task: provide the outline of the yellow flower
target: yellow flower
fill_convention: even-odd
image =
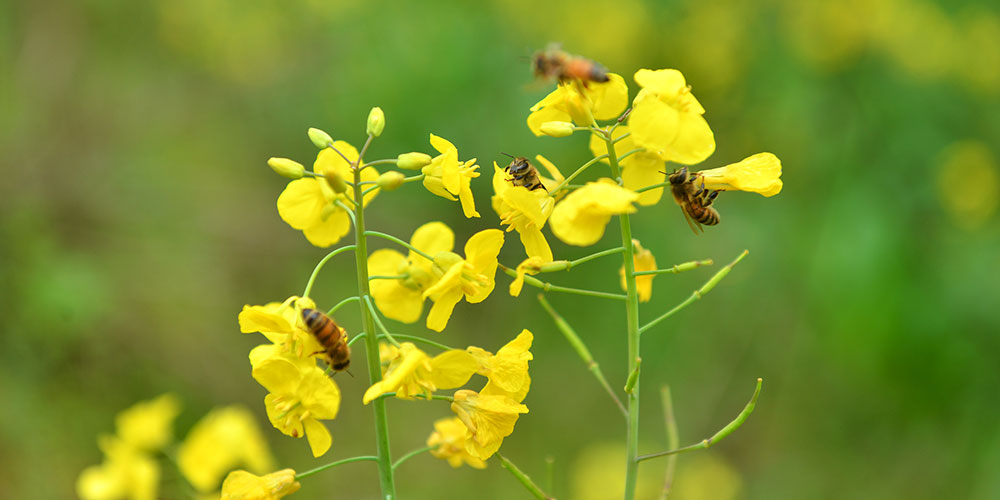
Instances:
[[[239,314],[238,319],[242,333],[260,332],[277,347],[278,352],[290,352],[302,359],[324,350],[305,326],[301,318],[301,310],[305,308],[316,308],[315,303],[309,298],[301,298],[293,295],[281,303],[274,302],[263,305],[245,305]],[[258,346],[251,354],[252,365],[254,359],[259,356],[261,352],[274,350],[274,346]]]
[[[442,331],[446,325],[456,304],[464,297],[469,303],[479,303],[487,298],[495,286],[495,274],[498,264],[497,257],[504,241],[504,233],[497,229],[489,229],[478,232],[469,239],[465,246],[465,259],[452,252],[441,252],[434,256],[435,266],[435,274],[440,274],[439,280],[432,286],[424,291],[423,296],[435,301],[427,318],[427,327],[436,331]]]
[[[154,459],[118,437],[105,435],[99,438],[98,443],[105,456],[105,461],[100,465],[92,466],[83,470],[77,480],[76,487],[77,495],[83,500],[115,500],[125,497],[135,500],[155,500],[158,496],[158,488],[160,477],[160,467]]]
[[[372,253],[367,260],[369,276],[408,276],[403,279],[380,279],[370,281],[370,290],[377,307],[386,317],[406,323],[416,322],[421,316],[424,299],[423,292],[436,281],[433,271],[433,262],[411,250],[407,257],[392,249],[381,249]],[[431,256],[452,250],[454,246],[454,235],[451,229],[441,222],[431,222],[418,227],[409,241],[412,246]]]
[[[493,186],[495,194],[492,199],[493,208],[501,219],[501,224],[509,225],[505,231],[509,232],[516,229],[528,257],[540,257],[545,262],[551,262],[553,258],[552,251],[541,230],[554,208],[555,200],[543,189],[529,190],[522,186],[514,186],[508,181],[509,175],[494,162]]]
[[[657,269],[655,258],[651,252],[647,249],[643,248],[638,240],[634,239],[632,241],[635,254],[633,258],[635,271],[652,271]],[[644,275],[636,277],[636,283],[640,302],[647,302],[651,299],[653,278],[657,275]],[[627,290],[624,265],[620,268],[621,286],[623,290]]]
[[[252,472],[263,473],[274,468],[273,459],[267,444],[257,425],[253,413],[238,405],[213,409],[194,426],[178,449],[177,458],[178,466],[183,475],[196,490],[205,493],[216,491],[223,476],[237,466],[245,464]]]
[[[138,403],[118,414],[115,419],[117,434],[122,441],[138,450],[147,451],[155,451],[161,449],[172,440],[172,423],[180,411],[180,402],[174,394],[164,394],[154,399]]]
[[[631,139],[636,146],[660,155],[661,159],[688,165],[700,163],[715,151],[714,135],[703,116],[705,110],[691,92],[681,72],[673,69],[655,70],[641,69],[635,73],[634,80],[643,88],[633,101],[633,109],[629,116],[629,124],[632,134]]]
[[[474,357],[465,351],[457,350],[450,350],[431,358],[412,343],[404,342],[398,348],[384,344],[380,347],[380,356],[384,365],[388,360],[388,366],[383,371],[383,379],[372,385],[364,394],[363,403],[365,404],[388,392],[395,392],[397,398],[408,399],[419,397],[429,398],[436,389],[449,389],[463,386],[476,371],[477,363]]]
[[[555,208],[550,219],[550,226],[554,235],[567,244],[579,246],[589,246],[599,241],[603,235],[606,226],[610,221],[612,215],[636,212],[632,204],[638,199],[638,195],[630,190],[619,186],[609,179],[602,179],[598,182],[590,182],[566,196]]]
[[[268,417],[273,426],[285,434],[297,438],[305,434],[314,457],[322,456],[331,446],[331,437],[329,432],[319,420],[334,419],[338,413],[341,396],[338,386],[327,376],[325,372],[314,364],[298,363],[285,357],[271,357],[261,361],[253,368],[252,376],[270,392],[265,398],[265,404]]]
[[[573,122],[577,125],[586,127],[594,124],[594,120],[604,120],[616,118],[623,112],[628,103],[628,89],[621,75],[609,73],[609,81],[602,83],[592,82],[585,88],[578,82],[560,83],[556,89],[530,108],[531,112],[527,119],[528,128],[537,136],[545,135],[541,129],[542,124],[549,122]]]
[[[485,395],[501,395],[506,396],[518,403],[524,400],[530,386],[530,379],[528,371],[528,362],[534,357],[529,350],[533,340],[533,334],[525,328],[516,338],[505,345],[494,355],[478,347],[471,346],[466,349],[475,359],[478,363],[477,373],[486,377],[490,380],[480,394]]]
[[[353,199],[353,190],[340,194],[335,193],[326,180],[313,177],[305,177],[290,182],[278,198],[277,203],[278,212],[282,219],[295,229],[302,230],[307,239],[314,245],[320,247],[328,247],[336,243],[350,231],[350,217],[344,209],[334,204],[336,200]],[[353,171],[349,163],[330,147],[320,151],[314,164],[313,171],[321,175],[332,174],[344,179],[353,179]],[[352,161],[357,161],[358,153],[354,147],[343,141],[335,141],[333,146]],[[375,181],[380,174],[372,167],[368,167],[361,172],[362,181]],[[375,189],[363,198],[366,206],[379,190]]]
[[[434,424],[435,429],[426,442],[427,446],[436,447],[429,452],[434,457],[447,460],[452,467],[457,468],[465,463],[474,468],[481,469],[486,468],[486,463],[477,457],[470,454],[466,448],[469,435],[468,429],[458,417],[438,419]]]
[[[663,158],[658,153],[646,151],[639,151],[620,160],[623,185],[626,189],[635,190],[644,187],[664,182],[666,177]],[[646,206],[654,205],[659,202],[664,192],[662,187],[641,192],[637,201],[639,205]],[[605,141],[595,134],[591,134],[589,147],[595,157],[608,153]],[[615,144],[615,152],[618,157],[636,148],[631,136],[623,138]],[[627,126],[619,126],[613,133],[612,137],[617,139],[630,131]],[[607,163],[607,158],[601,161]]]
[[[715,190],[739,190],[759,193],[764,196],[769,197],[778,194],[783,186],[781,179],[781,164],[779,159],[771,153],[758,153],[734,164],[698,172],[704,180],[706,189]]]
[[[421,170],[424,175],[423,184],[432,194],[454,201],[457,195],[466,218],[481,217],[476,210],[473,195],[471,189],[471,179],[479,177],[478,166],[475,159],[459,163],[457,149],[451,142],[430,133],[430,143],[440,154]]]
[[[298,491],[301,485],[295,479],[295,471],[291,469],[284,469],[279,471],[259,477],[242,470],[232,471],[226,478],[222,487],[221,500],[277,500]]]
[[[504,438],[510,435],[520,414],[528,413],[528,408],[507,396],[480,394],[470,390],[460,390],[455,393],[451,409],[466,426],[472,438],[466,440],[466,449],[468,453],[482,460],[486,460],[494,454],[500,447]]]
[[[509,292],[511,296],[518,297],[523,287],[525,276],[527,274],[533,275],[538,273],[541,266],[546,263],[539,257],[529,257],[523,261],[517,266],[516,271],[517,275],[515,279],[511,284],[509,288]]]

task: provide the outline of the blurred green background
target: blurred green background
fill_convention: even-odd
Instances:
[[[413,185],[377,198],[369,226],[407,238],[423,222],[440,219],[455,228],[459,241],[499,221],[490,208],[490,164],[504,152],[546,155],[567,173],[589,158],[585,137],[535,139],[525,126],[526,110],[552,87],[532,82],[526,57],[552,40],[601,62],[627,79],[638,68],[682,69],[706,110],[719,147],[704,167],[724,165],[767,150],[783,159],[785,190],[773,199],[743,192],[720,197],[722,224],[694,237],[670,200],[638,211],[633,230],[663,267],[701,257],[725,264],[746,247],[751,254],[709,295],[643,339],[643,453],[666,448],[657,388],[671,383],[683,445],[709,436],[742,409],[758,375],[766,382],[757,410],[744,427],[711,451],[680,456],[675,499],[865,498],[999,498],[1000,494],[1000,233],[996,213],[1000,180],[1000,10],[992,2],[905,0],[810,2],[591,1],[377,2],[155,0],[151,2],[16,1],[0,4],[0,397],[0,496],[7,498],[72,498],[78,471],[102,460],[95,436],[113,431],[113,415],[137,401],[173,390],[186,406],[175,427],[179,438],[214,405],[243,404],[255,411],[281,465],[299,470],[373,450],[371,410],[360,405],[364,378],[337,377],[345,397],[340,416],[330,423],[334,450],[313,460],[304,441],[285,437],[267,424],[262,402],[265,391],[250,376],[246,353],[263,338],[239,333],[235,317],[243,304],[260,304],[300,293],[314,263],[325,254],[280,220],[274,202],[285,183],[264,165],[269,156],[289,156],[310,165],[316,151],[304,134],[311,125],[358,144],[370,106],[382,106],[389,125],[370,151],[370,159],[429,149],[429,131],[455,142],[462,158],[478,157],[485,173],[473,185],[482,219],[464,220],[458,206]],[[518,300],[505,294],[509,279],[501,273],[495,293],[481,306],[459,305],[441,341],[496,350],[524,327],[536,332],[529,408],[502,451],[538,479],[545,478],[545,457],[553,457],[557,498],[620,498],[624,426],[615,409],[527,289]],[[404,498],[521,498],[527,495],[495,462],[486,470],[457,469],[423,454],[400,469],[397,487]],[[615,388],[625,384],[624,308],[597,299],[550,295],[553,304],[582,333]],[[377,498],[375,468],[362,462],[307,479],[294,498]],[[450,414],[446,404],[389,401],[395,453],[422,446],[435,419]],[[685,298],[715,271],[711,269],[658,277],[640,316],[646,321]],[[548,279],[569,286],[617,290],[619,260],[612,257]],[[313,295],[325,308],[353,292],[351,259],[336,259],[321,276]],[[592,250],[565,246],[550,237],[557,258],[575,258],[616,244],[615,225]],[[643,463],[641,481],[656,495],[665,460]],[[523,252],[512,233],[500,262],[516,266]],[[349,307],[338,318],[349,330],[358,331],[357,311]],[[393,324],[402,332],[424,333],[422,325]],[[177,486],[165,485],[163,496],[176,499]]]

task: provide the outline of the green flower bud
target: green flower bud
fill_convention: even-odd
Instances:
[[[379,137],[385,128],[385,117],[383,112],[380,107],[373,107],[370,112],[367,122],[367,128],[366,133],[375,137]]]
[[[327,182],[333,190],[334,192],[339,194],[347,191],[348,187],[344,181],[336,172],[332,171],[328,171],[324,176]]]
[[[291,159],[273,157],[268,159],[268,165],[271,167],[273,171],[282,176],[291,179],[298,179],[304,176],[305,168],[303,165]]]
[[[551,121],[549,122],[544,122],[540,127],[541,132],[552,137],[566,137],[571,135],[574,131],[574,124],[569,122],[557,121]]]
[[[396,189],[403,184],[405,177],[401,172],[395,171],[387,171],[379,176],[376,182],[377,182],[378,187],[386,191],[391,191]]]
[[[397,158],[397,167],[406,170],[417,170],[431,163],[431,156],[424,153],[414,152],[401,154]]]
[[[333,142],[332,137],[324,131],[316,128],[310,128],[308,131],[308,136],[315,146],[320,149],[324,149],[330,146]]]

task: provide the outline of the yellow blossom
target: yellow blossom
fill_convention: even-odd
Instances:
[[[703,178],[706,189],[713,190],[739,190],[759,193],[764,196],[768,197],[778,194],[783,186],[781,179],[781,162],[776,156],[770,153],[758,153],[737,163],[713,169],[698,172],[700,176],[699,183]]]
[[[328,247],[336,243],[350,231],[351,224],[349,216],[343,208],[334,203],[339,200],[346,204],[348,199],[353,200],[353,190],[338,195],[324,178],[306,177],[290,182],[278,198],[277,203],[278,212],[282,219],[295,229],[302,230],[306,238],[314,245],[320,247]],[[320,150],[312,170],[318,175],[335,175],[343,179],[353,179],[353,171],[349,163],[330,147]],[[336,141],[332,145],[352,162],[357,160],[358,152],[354,147],[343,141]],[[380,175],[372,166],[361,171],[360,180],[374,182]],[[366,206],[379,190],[375,189],[363,197]]]
[[[214,408],[194,426],[179,447],[177,454],[178,467],[189,483],[197,490],[204,493],[216,491],[223,476],[237,466],[244,465],[256,473],[263,473],[274,468],[274,462],[266,441],[258,428],[254,415],[245,408],[238,406]]]
[[[408,399],[419,397],[429,398],[436,389],[449,389],[459,387],[465,384],[477,370],[477,363],[475,358],[467,352],[459,350],[450,350],[431,358],[412,343],[404,342],[397,348],[383,344],[380,353],[384,353],[382,362],[390,361],[383,372],[383,379],[372,385],[364,394],[363,403],[365,404],[388,392],[395,392],[397,398]]]
[[[173,436],[172,429],[173,422],[180,411],[180,402],[175,394],[164,394],[154,399],[138,403],[116,415],[115,421],[118,436],[124,442],[138,450],[147,451],[155,451],[161,449],[171,441]]]
[[[282,303],[273,302],[263,305],[245,305],[239,314],[238,319],[242,333],[260,332],[282,352],[291,352],[301,358],[306,358],[324,349],[305,326],[301,318],[301,310],[307,308],[316,308],[315,303],[310,299],[291,296]],[[272,350],[272,346],[258,346],[255,350]]]
[[[638,240],[633,239],[634,256],[633,258],[635,271],[652,271],[657,269],[657,265],[654,257],[650,250],[643,248]],[[636,277],[636,283],[640,302],[647,302],[651,299],[652,289],[652,282],[656,275],[645,275]],[[625,275],[625,268],[623,264],[620,270],[621,282],[622,289],[627,291],[627,287]]]
[[[579,126],[587,127],[593,125],[595,119],[602,120],[617,118],[624,110],[628,103],[628,90],[623,78],[618,74],[608,73],[609,81],[604,83],[592,82],[586,87],[575,81],[558,84],[556,89],[530,108],[531,112],[527,119],[528,128],[537,136],[545,135],[541,129],[542,124],[549,122],[572,122]]]
[[[475,359],[478,363],[477,373],[487,377],[489,381],[486,386],[479,394],[483,395],[505,395],[519,404],[524,399],[530,387],[530,379],[528,369],[528,362],[534,357],[529,350],[533,341],[533,334],[528,330],[524,328],[516,338],[505,345],[495,355],[478,347],[471,346],[466,349]]]
[[[478,166],[475,158],[464,162],[459,162],[457,149],[451,142],[430,133],[430,143],[440,154],[432,159],[430,163],[421,169],[424,175],[423,184],[431,193],[452,201],[458,196],[464,215],[469,218],[481,216],[476,210],[473,196],[471,189],[471,179],[479,177]]]
[[[429,437],[426,444],[434,448],[430,451],[431,455],[437,458],[447,460],[452,467],[457,468],[465,463],[474,468],[481,469],[486,468],[486,463],[477,457],[470,454],[466,449],[469,436],[468,429],[457,416],[437,420],[434,424],[434,431]]]
[[[515,297],[519,296],[524,284],[525,276],[527,274],[533,275],[538,273],[541,266],[546,263],[539,257],[529,257],[523,261],[517,266],[516,271],[517,274],[515,279],[511,284],[509,288],[510,295]]]
[[[436,281],[433,271],[433,262],[412,250],[407,257],[393,249],[380,249],[370,255],[367,261],[369,276],[407,276],[399,279],[382,279],[372,280],[369,286],[377,307],[386,317],[406,323],[416,322],[421,316],[424,300],[423,291]],[[418,227],[409,241],[412,246],[431,256],[454,249],[454,235],[451,229],[441,222],[431,222]]]
[[[494,162],[493,186],[495,194],[492,199],[493,208],[501,219],[501,223],[507,225],[506,232],[517,230],[527,255],[540,258],[545,262],[550,262],[554,259],[551,249],[541,230],[555,206],[555,200],[543,189],[530,190],[522,186],[514,186],[508,181],[509,175]]]
[[[105,456],[105,461],[100,465],[92,466],[83,470],[77,480],[76,487],[77,495],[83,500],[115,500],[126,497],[135,500],[155,500],[158,496],[158,487],[160,479],[160,467],[152,457],[116,436],[105,436],[99,438],[98,443]]]
[[[567,244],[579,246],[588,246],[598,242],[603,235],[606,226],[613,215],[636,212],[632,205],[638,198],[637,194],[618,185],[609,179],[602,179],[598,182],[590,182],[566,196],[555,208],[550,219],[550,226],[554,235]]]
[[[285,469],[260,477],[242,470],[232,471],[226,478],[222,487],[221,500],[277,500],[298,491],[301,485],[295,479],[295,471],[291,469]]]
[[[705,110],[691,92],[682,73],[674,69],[655,70],[641,69],[633,77],[642,89],[633,101],[633,108],[629,116],[629,124],[632,134],[631,139],[636,146],[660,155],[661,159],[688,165],[700,163],[715,151],[714,135],[703,116]]]
[[[477,303],[486,299],[495,287],[495,275],[498,264],[497,257],[504,241],[504,233],[497,229],[489,229],[478,232],[469,239],[465,246],[465,259],[452,252],[440,252],[434,256],[435,274],[440,277],[435,284],[425,290],[423,294],[425,298],[430,297],[434,303],[427,318],[427,327],[436,331],[442,331],[446,325],[456,304],[464,297],[469,303]]]
[[[620,160],[622,181],[625,188],[633,190],[664,182],[666,177],[663,158],[657,153],[643,150],[632,154]],[[644,206],[654,205],[659,202],[664,192],[664,188],[660,187],[639,193],[638,204]],[[591,134],[589,148],[595,156],[600,156],[608,153],[606,142],[595,134]],[[615,145],[616,156],[620,157],[636,148],[631,136],[619,140]],[[617,139],[629,132],[628,126],[620,126],[613,131],[612,138]],[[607,158],[601,161],[607,163]]]
[[[327,420],[335,418],[338,412],[341,397],[339,389],[330,377],[314,364],[297,363],[293,360],[277,356],[261,360],[253,369],[252,376],[270,392],[265,398],[265,406],[268,417],[273,426],[285,434],[297,438],[305,434],[314,457],[322,456],[331,446],[331,437],[329,431],[319,420]]]
[[[500,447],[504,438],[510,435],[520,414],[528,413],[528,408],[507,396],[503,395],[488,395],[469,390],[458,390],[454,395],[454,401],[451,405],[452,410],[465,425],[472,438],[466,440],[466,449],[468,453],[482,460],[486,460],[494,454]]]

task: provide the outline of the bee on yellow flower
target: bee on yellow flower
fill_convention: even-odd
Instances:
[[[477,370],[477,360],[470,354],[461,350],[449,350],[432,358],[411,343],[403,342],[399,348],[386,344],[380,345],[380,359],[385,366],[383,370],[383,379],[372,385],[364,394],[363,403],[367,404],[379,396],[388,392],[395,392],[396,398],[409,399],[417,397],[429,398],[435,390],[456,388],[465,384]]]
[[[538,257],[548,263],[554,259],[551,249],[541,230],[554,209],[555,199],[545,190],[540,189],[530,190],[521,186],[514,186],[507,182],[507,173],[494,162],[493,186],[495,194],[492,199],[493,208],[501,219],[501,223],[507,225],[506,232],[516,230],[528,256]],[[551,186],[546,186],[546,189],[554,188],[556,183],[550,181]],[[549,162],[542,157],[538,156],[539,161]],[[541,182],[545,184],[544,177]]]
[[[273,344],[258,347],[253,350],[259,353],[251,357],[260,356],[262,352],[292,352],[296,357],[305,358],[324,350],[323,348],[302,322],[300,311],[307,308],[316,308],[315,302],[307,297],[303,298],[293,296],[280,303],[274,302],[263,305],[245,305],[239,314],[238,319],[242,333],[260,332]]]
[[[436,331],[442,331],[447,324],[456,304],[464,298],[471,303],[481,302],[487,298],[495,286],[495,275],[498,264],[497,257],[504,241],[504,233],[497,229],[489,229],[478,232],[469,239],[465,246],[465,258],[451,252],[441,252],[434,256],[435,270],[438,279],[434,285],[424,291],[423,296],[431,298],[434,303],[427,318],[427,327]]]
[[[440,154],[432,159],[430,163],[420,169],[424,175],[423,184],[431,193],[454,202],[456,195],[461,204],[464,215],[468,218],[481,217],[475,208],[474,198],[471,189],[471,179],[479,177],[478,166],[475,158],[464,162],[459,162],[457,149],[450,141],[430,133],[430,143]]]
[[[368,258],[367,264],[370,276],[407,276],[400,279],[378,279],[370,281],[370,290],[377,307],[386,317],[406,323],[414,323],[420,318],[423,309],[424,297],[423,292],[437,281],[431,261],[411,249],[407,257],[393,249],[381,249],[372,253]],[[454,235],[451,229],[441,222],[431,222],[418,227],[410,239],[410,245],[423,253],[432,256],[454,249]]]

